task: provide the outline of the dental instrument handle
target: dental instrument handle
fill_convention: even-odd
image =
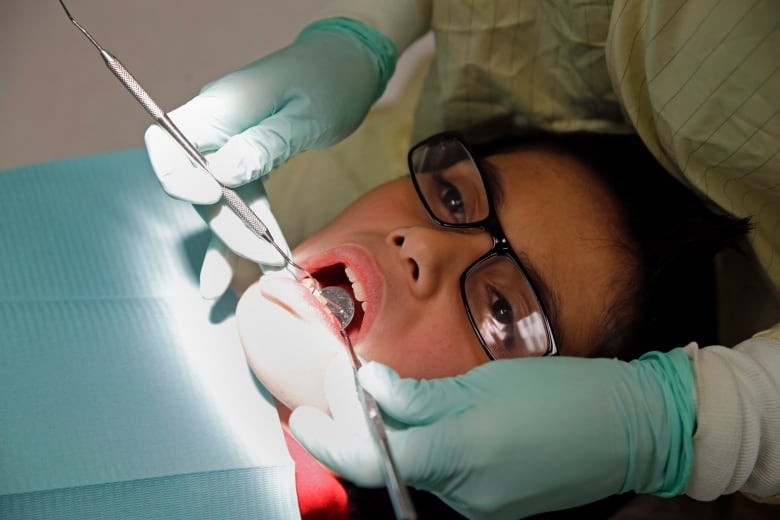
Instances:
[[[382,453],[381,457],[386,486],[397,520],[413,520],[417,518],[408,490],[401,480],[393,457],[390,451],[383,420],[377,404],[371,394],[360,387],[358,391],[360,399],[365,401],[369,412],[368,419],[372,424],[371,430],[377,445]]]
[[[115,56],[101,46],[84,27],[79,24],[70,13],[62,0],[59,1],[69,19],[89,40],[96,47],[108,68],[154,119],[182,148],[204,171],[216,179],[210,171],[207,159],[197,149],[184,135],[167,115],[152,99],[137,81]],[[221,188],[223,198],[229,207],[255,235],[269,243],[282,257],[288,265],[303,273],[305,277],[313,280],[311,274],[292,260],[288,254],[281,249],[264,223],[238,195],[235,191],[217,181]]]
[[[328,299],[329,307],[341,324],[341,332],[347,344],[351,358],[355,382],[368,425],[376,444],[379,448],[383,474],[394,511],[398,520],[416,520],[417,516],[407,490],[401,479],[390,450],[385,427],[378,405],[372,395],[363,389],[357,378],[357,369],[361,366],[345,328],[354,317],[354,303],[344,290],[338,287],[328,287],[332,299]],[[118,59],[106,50],[73,18],[62,0],[59,2],[72,22],[90,41],[97,49],[110,70],[154,119],[183,149],[203,170],[214,178],[209,169],[208,161],[152,99]],[[309,272],[294,262],[277,244],[267,227],[235,192],[217,181],[221,188],[223,197],[231,209],[254,234],[271,244],[285,260],[287,265],[299,270],[315,283],[319,292],[323,295],[323,290]]]
[[[171,119],[161,109],[152,99],[121,63],[120,61],[104,49],[100,49],[100,53],[108,67],[154,119],[182,148],[197,165],[214,178],[210,171],[207,159],[184,135]],[[306,277],[312,278],[309,272],[295,263],[280,247],[264,223],[239,196],[234,190],[219,183],[223,198],[229,207],[254,234],[274,247],[288,264],[304,273]]]
[[[356,354],[351,341],[344,328],[341,328],[341,334],[345,341],[352,365],[355,384],[359,399],[364,412],[368,427],[379,451],[384,479],[395,515],[398,520],[416,520],[417,516],[408,491],[401,478],[390,449],[386,431],[386,427],[378,405],[372,394],[364,389],[358,379],[357,370],[362,364]]]

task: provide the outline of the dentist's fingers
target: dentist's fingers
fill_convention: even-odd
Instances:
[[[302,406],[295,409],[289,418],[289,427],[294,436],[315,458],[340,475],[357,484],[366,487],[380,487],[384,483],[376,449],[370,437],[356,434],[348,429],[344,428],[329,416],[315,407]]]
[[[212,206],[195,206],[203,219],[208,223],[214,233],[223,241],[225,246],[240,256],[267,266],[281,266],[285,263],[283,257],[270,243],[254,234],[224,201]],[[257,181],[235,189],[239,196],[267,227],[279,247],[289,256],[290,252],[278,223],[272,213],[261,182]]]
[[[199,167],[195,166],[188,156],[167,132],[157,125],[152,125],[146,131],[144,137],[149,159],[153,169],[164,191],[174,198],[198,204],[212,204],[218,201],[222,195],[220,186],[211,176]]]
[[[370,435],[367,425],[367,420],[360,401],[355,382],[355,375],[351,363],[345,350],[334,357],[326,372],[325,384],[326,394],[331,415],[339,420],[344,428],[360,432],[364,435]]]
[[[364,426],[341,418],[334,418],[313,407],[302,406],[295,409],[290,417],[289,424],[291,431],[298,441],[318,460],[343,477],[361,486],[368,487],[379,487],[385,485],[378,448]],[[424,488],[432,483],[451,478],[465,470],[463,458],[458,455],[464,444],[457,432],[463,431],[459,416],[450,416],[434,424],[397,431],[388,428],[388,437],[392,455],[403,481],[414,487]],[[475,446],[480,439],[474,439]]]
[[[302,406],[295,409],[290,418],[289,425],[292,432],[315,457],[350,480],[364,486],[374,487],[383,485],[383,479],[377,451],[367,425],[366,418],[358,397],[352,368],[345,352],[340,352],[329,365],[325,379],[325,389],[330,415],[314,407]]]
[[[376,362],[369,362],[361,368],[358,375],[363,387],[372,394],[384,412],[396,420],[408,425],[420,425],[434,422],[447,415],[456,414],[469,408],[473,403],[473,392],[464,387],[456,378],[446,378],[430,380],[420,380],[400,377],[395,371],[386,365]]]
[[[199,97],[168,115],[201,153],[208,153],[209,175],[193,163],[189,157],[173,139],[159,126],[153,125],[148,128],[145,135],[145,142],[153,168],[166,193],[176,198],[199,204],[211,204],[217,201],[221,195],[219,184],[234,188],[249,183],[262,177],[311,144],[306,136],[315,135],[318,123],[304,118],[295,118],[288,108],[231,137],[213,130],[213,126],[192,119],[189,105],[198,104]]]
[[[290,114],[284,111],[265,119],[260,123],[232,137],[216,152],[209,157],[215,177],[224,185],[232,187],[240,186],[261,178],[286,161],[293,155],[303,150],[299,137],[305,128],[314,123],[303,120],[292,122]]]
[[[196,165],[178,143],[156,124],[149,127],[145,135],[146,146],[153,168],[166,192],[177,198],[200,204],[208,204],[216,202],[222,194],[216,179],[222,182],[216,167],[209,162],[209,170],[214,178]],[[221,95],[217,92],[201,93],[183,105],[167,114],[170,120],[181,132],[202,154],[207,155],[219,149],[228,141],[232,134],[230,129],[235,125],[235,110],[231,109],[234,103],[229,102],[229,96]]]
[[[200,292],[202,297],[206,299],[216,299],[226,292],[233,278],[238,258],[232,251],[228,249],[218,237],[212,237],[203,260],[200,273]]]

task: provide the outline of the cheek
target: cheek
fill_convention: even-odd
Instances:
[[[369,192],[352,204],[318,232],[311,236],[304,242],[308,245],[316,243],[323,247],[331,247],[336,245],[350,233],[367,231],[374,232],[385,232],[398,227],[429,222],[410,181],[406,179],[399,179],[385,184]]]
[[[414,191],[411,181],[402,179],[388,183],[368,193],[351,206],[338,219],[342,221],[349,221],[354,223],[369,222],[376,224],[381,223],[385,225],[391,223],[395,226],[401,225],[410,218],[416,220],[426,217],[422,206]]]
[[[435,311],[429,306],[419,313],[391,311],[382,316],[370,334],[358,347],[359,354],[367,359],[381,362],[393,368],[403,377],[426,379],[446,377],[462,374],[474,367],[488,361],[487,357],[467,321],[467,317],[457,312],[453,312],[452,306],[446,310]]]

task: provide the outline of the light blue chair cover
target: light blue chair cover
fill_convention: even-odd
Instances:
[[[233,321],[236,299],[229,295],[214,303],[199,298],[196,275],[210,235],[191,205],[171,199],[161,191],[143,150],[131,150],[27,166],[0,172],[0,520],[31,519],[230,519],[299,518],[292,465],[270,395],[256,382],[246,364]]]

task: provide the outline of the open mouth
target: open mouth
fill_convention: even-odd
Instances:
[[[332,265],[316,269],[311,273],[322,288],[335,286],[344,289],[352,299],[354,304],[354,317],[345,330],[353,342],[358,338],[366,311],[366,293],[355,272],[349,267],[342,263]]]

